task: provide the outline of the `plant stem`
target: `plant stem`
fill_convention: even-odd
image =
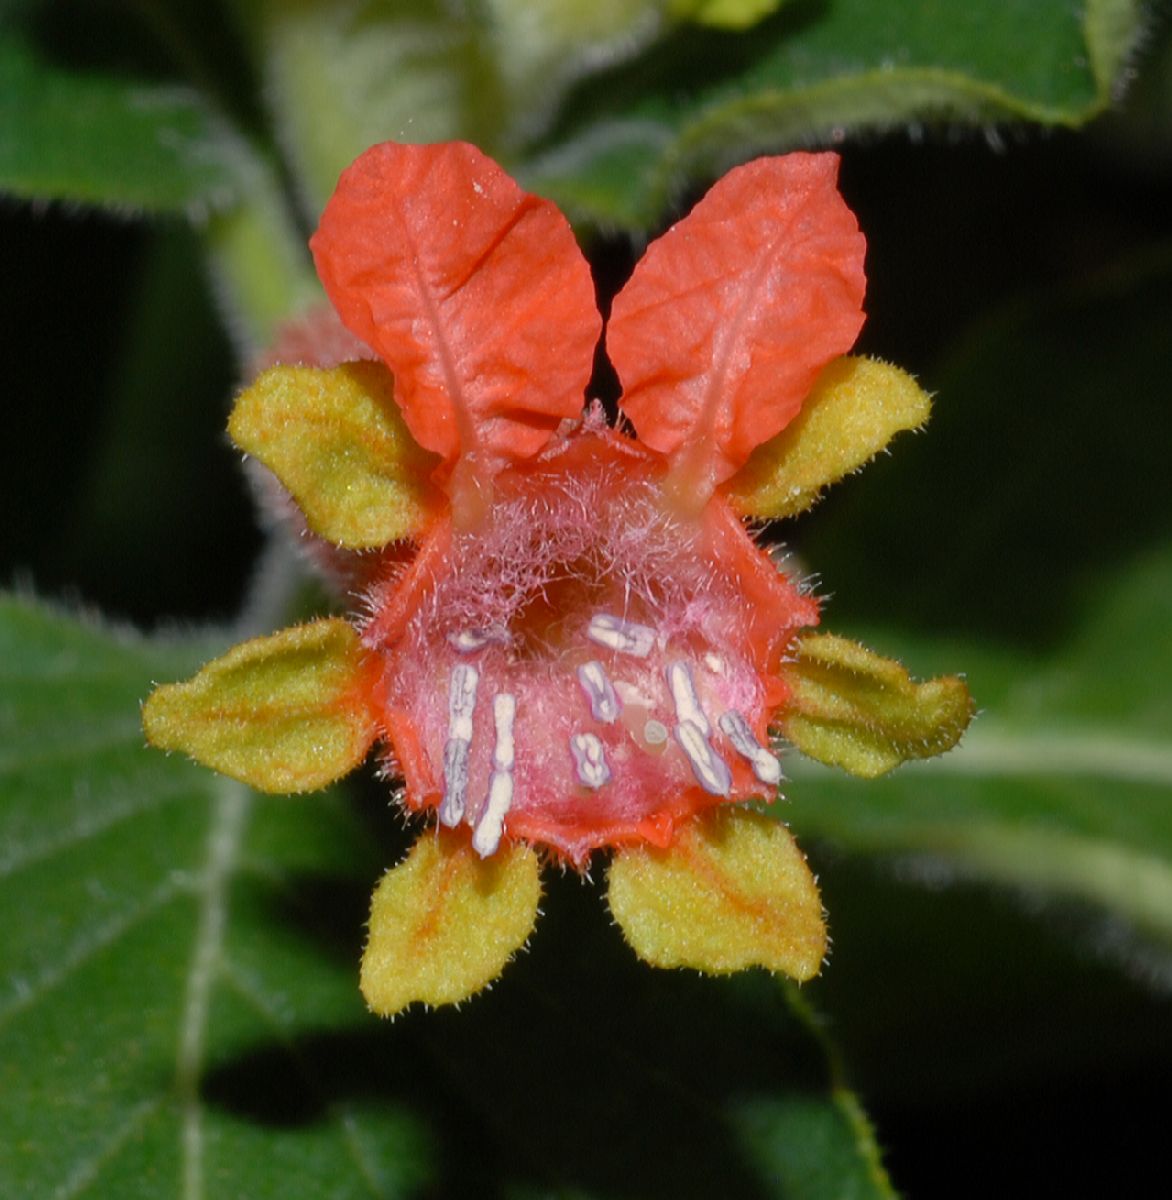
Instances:
[[[305,248],[305,241],[273,169],[254,157],[242,157],[241,172],[244,182],[240,199],[230,210],[210,216],[204,234],[213,283],[228,325],[244,364],[268,344],[281,320],[322,297]]]

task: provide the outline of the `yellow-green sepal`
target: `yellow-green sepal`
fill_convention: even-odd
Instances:
[[[295,499],[312,531],[340,547],[355,550],[376,548],[420,534],[439,501],[429,478],[440,459],[415,443],[394,401],[392,375],[382,363],[360,361],[329,368],[278,366],[267,369],[239,396],[229,420],[229,433],[236,445],[269,468]]]
[[[891,365],[867,358],[844,356],[827,365],[799,414],[780,434],[758,447],[725,488],[730,504],[743,516],[760,519],[790,517],[812,506],[825,488],[870,461],[898,432],[923,426],[930,413],[930,398],[909,374]]]
[[[457,1003],[471,997],[498,977],[514,954],[525,944],[535,924],[541,892],[538,854],[525,844],[505,844],[486,860],[478,857],[466,835],[441,829],[422,834],[404,861],[385,873],[372,899],[368,939],[361,963],[360,986],[370,1010],[389,1017],[418,1002],[434,1006]]]
[[[159,686],[146,701],[142,715],[147,740],[159,749],[183,751],[201,763],[266,793],[298,793],[316,790],[347,774],[363,760],[376,737],[377,727],[371,700],[374,691],[371,665],[365,661],[357,632],[345,620],[325,619],[240,644],[208,664],[187,682]]]
[[[855,775],[869,778],[884,774],[908,759],[933,757],[955,746],[974,714],[974,704],[965,683],[956,675],[915,682],[900,662],[879,656],[856,642],[829,634],[810,634],[799,639],[794,660],[784,663],[781,674],[792,694],[777,719],[782,734],[804,754],[829,765],[840,767]]]
[[[625,937],[640,958],[659,968],[687,967],[714,974],[730,973],[757,965],[802,981],[817,975],[826,952],[827,936],[817,883],[790,833],[781,823],[748,809],[716,808],[686,824],[668,850],[642,846],[617,850],[608,873],[608,903]]]

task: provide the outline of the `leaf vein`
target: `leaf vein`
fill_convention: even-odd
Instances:
[[[96,955],[113,944],[143,920],[166,906],[182,891],[179,875],[172,876],[138,905],[120,915],[101,928],[92,936],[79,941],[68,954],[54,958],[53,967],[43,972],[33,983],[19,986],[15,998],[7,1004],[0,1007],[0,1029],[12,1018],[32,1005],[61,984]]]
[[[97,1151],[74,1167],[67,1178],[53,1193],[52,1200],[74,1200],[89,1190],[96,1180],[101,1168],[115,1157],[121,1149],[146,1123],[161,1108],[162,1096],[137,1104]]]
[[[242,785],[226,779],[217,780],[206,849],[206,866],[201,878],[201,900],[180,1025],[175,1080],[180,1106],[182,1193],[184,1200],[197,1200],[204,1195],[202,1110],[199,1089],[205,1050],[212,986],[220,965],[228,915],[228,890],[251,808],[251,793]]]
[[[156,789],[147,793],[147,800],[120,805],[114,804],[99,809],[96,813],[86,812],[70,827],[58,836],[16,847],[5,857],[0,858],[0,880],[59,855],[130,820],[162,808],[190,792],[190,786],[176,786],[166,789]]]

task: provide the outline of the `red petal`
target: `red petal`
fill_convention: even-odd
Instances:
[[[615,301],[607,333],[607,350],[624,386],[623,406],[645,444],[679,459],[687,451],[687,465],[715,485],[734,473],[756,446],[774,436],[795,416],[822,366],[851,347],[862,325],[864,239],[836,187],[837,155],[797,153],[756,161],[730,171],[690,213],[652,245]]]
[[[344,172],[311,243],[320,277],[345,326],[377,351],[395,375],[396,399],[417,442],[451,461],[462,455],[479,455],[488,462],[529,457],[539,449],[562,418],[579,416],[600,330],[589,269],[564,218],[551,203],[523,192],[495,163],[464,142],[421,147],[386,143],[371,148]]]

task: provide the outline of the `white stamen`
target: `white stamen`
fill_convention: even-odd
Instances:
[[[469,768],[470,742],[460,738],[449,738],[445,744],[443,762],[444,791],[438,814],[439,823],[452,829],[462,821],[465,811]]]
[[[570,746],[579,780],[585,785],[594,789],[600,788],[611,779],[611,773],[605,758],[604,745],[596,735],[589,733],[573,734],[570,740]]]
[[[704,653],[704,663],[711,672],[719,675],[724,673],[725,669],[725,663],[723,658],[719,655],[711,651]]]
[[[449,702],[449,737],[470,741],[472,736],[472,717],[474,712],[479,673],[473,665],[460,663],[456,665],[451,672]]]
[[[717,755],[700,729],[690,721],[682,721],[675,729],[676,738],[690,762],[696,779],[704,789],[714,795],[727,796],[731,789],[731,775],[726,763]]]
[[[477,669],[469,664],[457,664],[452,671],[450,679],[449,708],[449,736],[445,745],[443,760],[444,792],[438,815],[440,823],[449,827],[457,826],[465,814],[473,715],[479,676]]]
[[[472,838],[472,845],[477,854],[483,858],[495,852],[499,845],[503,829],[503,823],[513,798],[513,777],[510,772],[494,771],[491,778],[488,796],[476,824]]]
[[[514,788],[513,770],[515,759],[514,725],[516,713],[516,696],[509,693],[499,693],[493,697],[493,709],[495,736],[493,759],[494,770],[490,779],[488,795],[476,822],[472,839],[473,848],[481,858],[493,854],[499,845],[505,817],[512,803]]]
[[[682,724],[688,722],[695,726],[705,738],[711,734],[711,726],[701,707],[689,666],[683,660],[677,660],[668,665],[666,675],[678,720]]]
[[[516,713],[516,696],[509,693],[498,693],[493,700],[493,709],[495,733],[494,768],[500,771],[511,772],[514,765],[515,753],[514,725]]]
[[[592,714],[596,720],[612,724],[617,719],[620,709],[620,704],[614,688],[601,663],[592,660],[578,667],[577,672],[578,680],[590,703]]]
[[[638,624],[610,614],[598,613],[592,616],[586,634],[592,641],[616,651],[642,658],[650,653],[656,642],[656,631],[649,626]]]
[[[744,716],[736,710],[729,710],[719,718],[719,726],[739,754],[749,762],[755,775],[761,782],[771,785],[779,784],[782,776],[781,767],[774,755],[759,743]]]

